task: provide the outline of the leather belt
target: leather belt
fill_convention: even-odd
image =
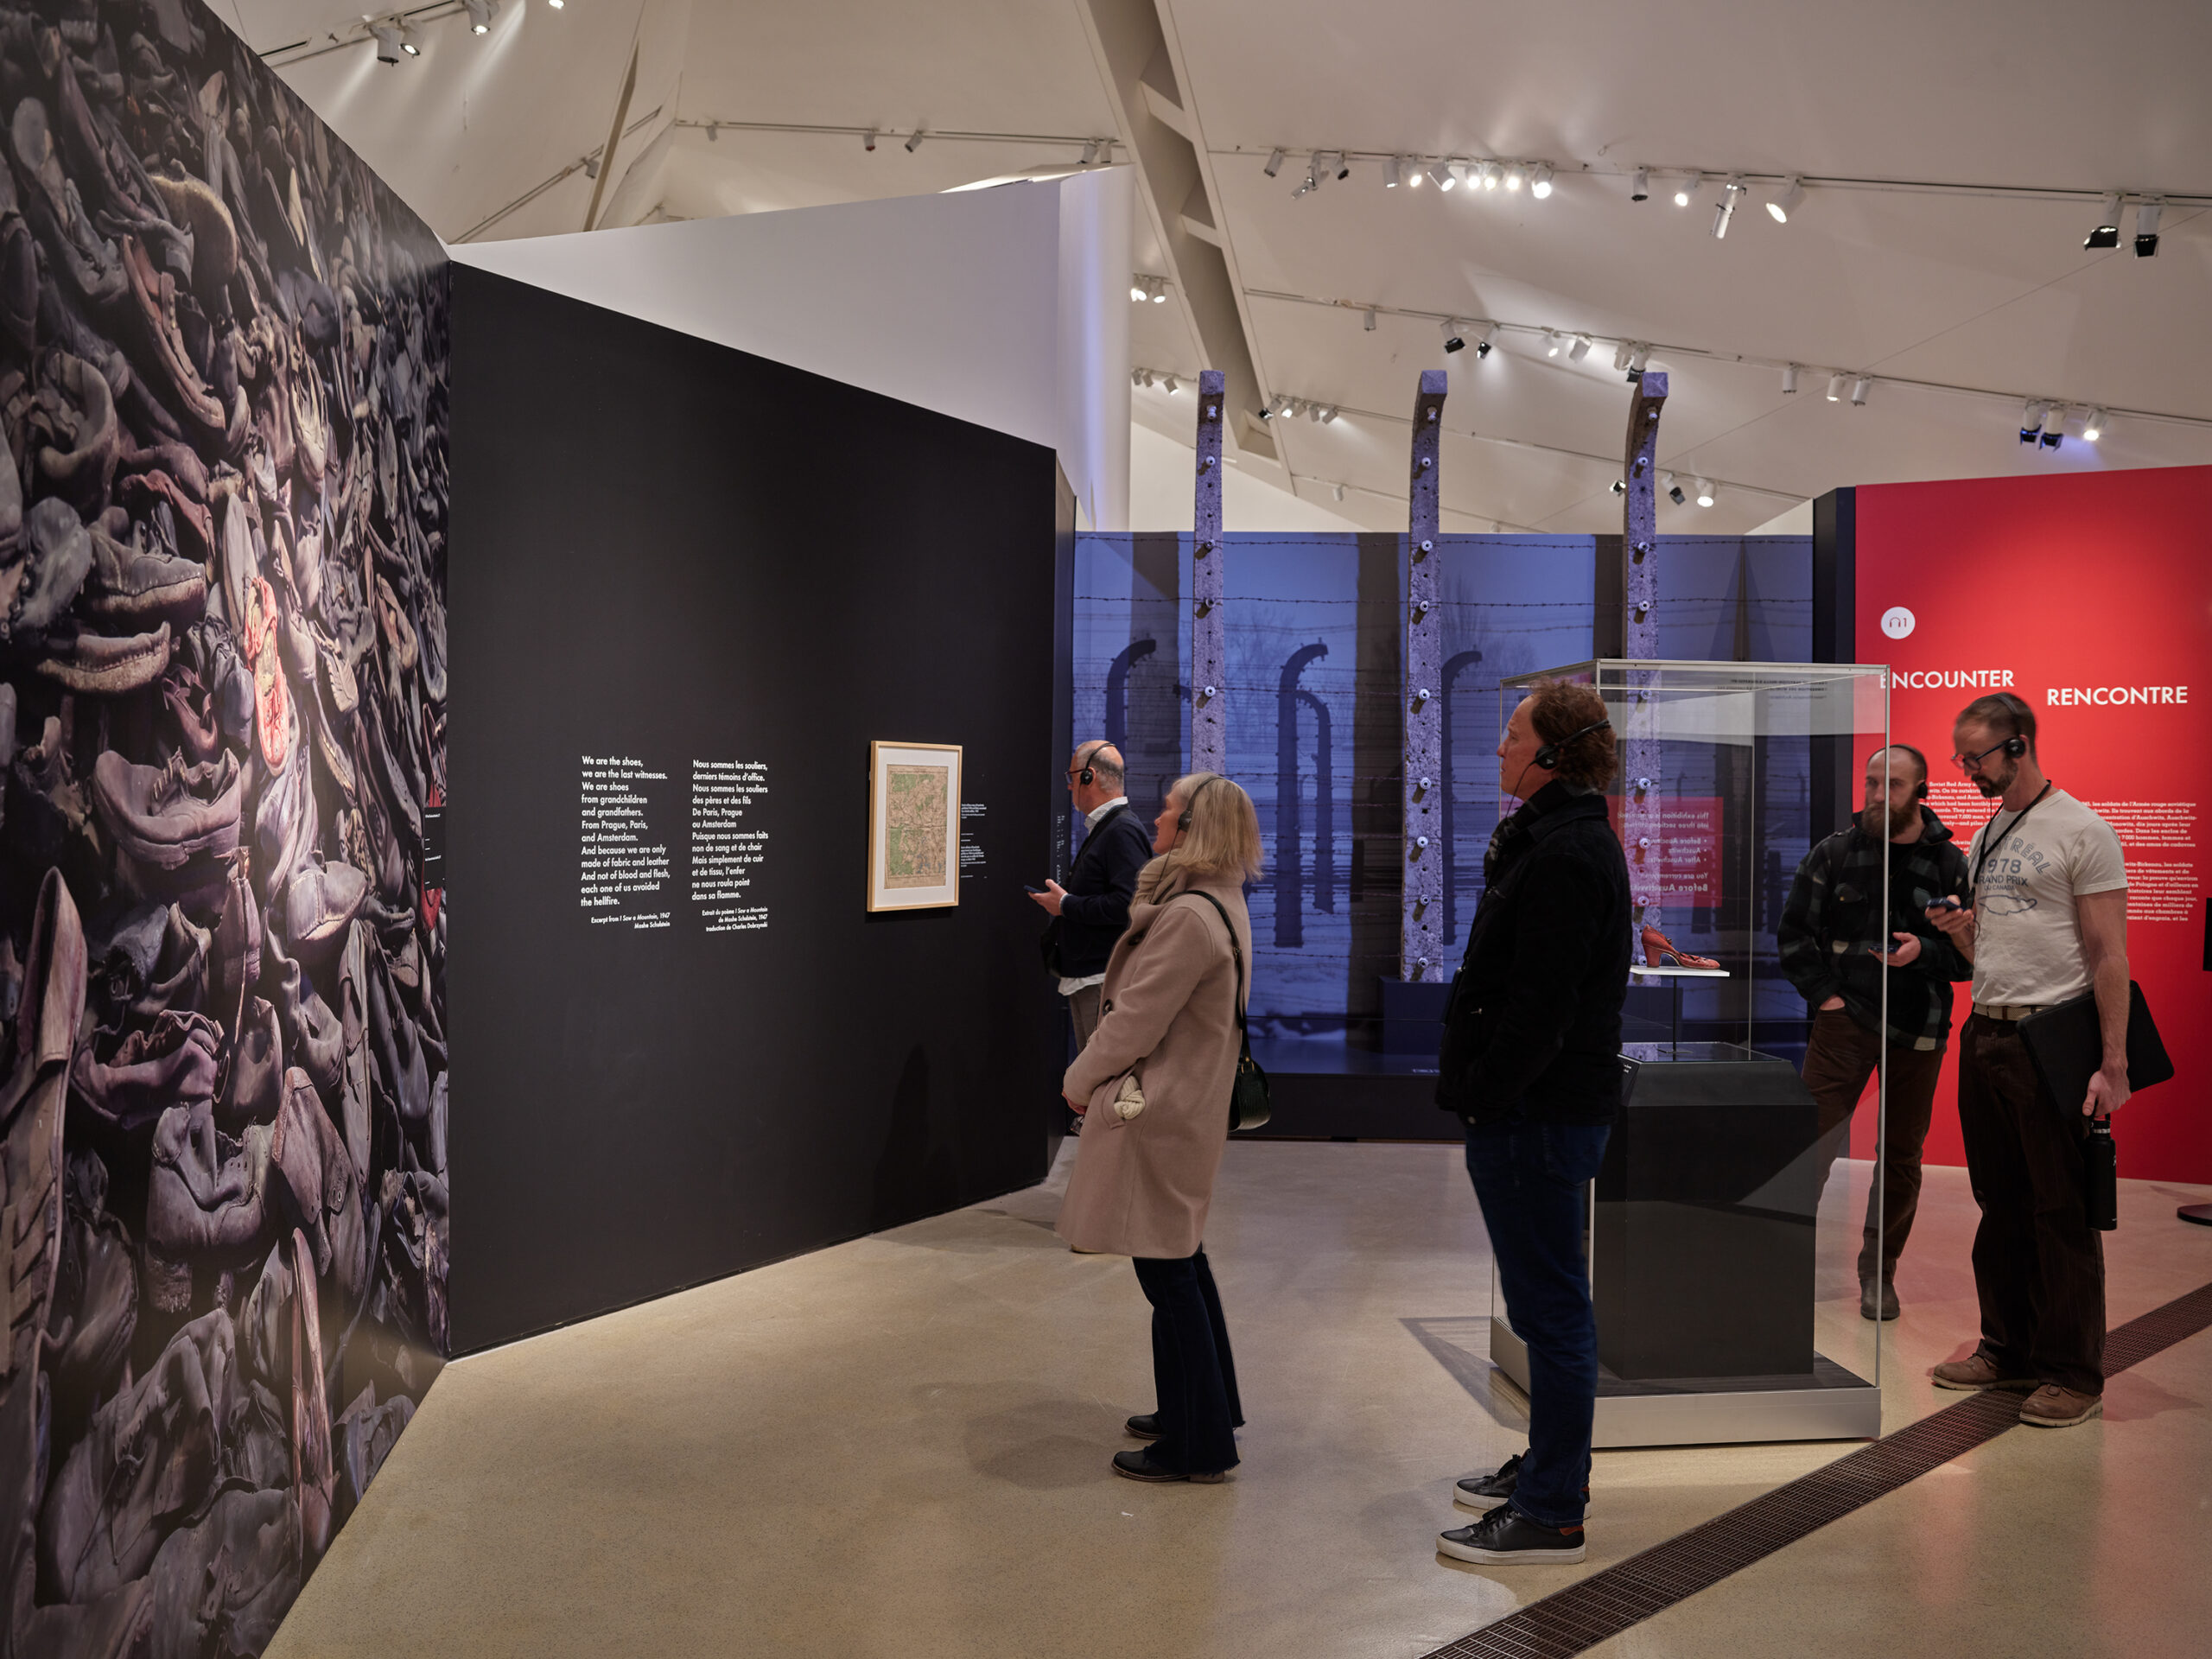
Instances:
[[[1971,1005],[1974,1014],[1989,1019],[2005,1021],[2019,1021],[2050,1005],[2005,1005],[1975,1001]]]

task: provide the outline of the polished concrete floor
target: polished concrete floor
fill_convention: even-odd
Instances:
[[[1209,1235],[1250,1418],[1235,1477],[1220,1487],[1139,1486],[1107,1472],[1125,1414],[1152,1407],[1146,1310],[1125,1259],[1072,1255],[1049,1232],[1067,1160],[1043,1187],[748,1274],[463,1361],[448,1369],[270,1649],[274,1659],[423,1653],[474,1656],[1415,1656],[1821,1465],[1850,1445],[1724,1446],[1599,1453],[1586,1567],[1471,1569],[1433,1554],[1452,1478],[1521,1448],[1520,1399],[1480,1361],[1492,1289],[1484,1235],[1454,1147],[1258,1142],[1229,1148]],[[1592,1650],[1607,1655],[2202,1655],[2212,1651],[2212,1333],[2202,1333],[2113,1380],[2103,1420],[2067,1431],[2015,1430]],[[1961,1171],[1936,1170],[1898,1281],[1906,1312],[1882,1337],[1886,1426],[1893,1429],[1957,1399],[1929,1385],[1927,1366],[1972,1346],[1971,1204]],[[2129,1182],[2107,1256],[2114,1325],[2212,1280],[2212,1232],[2172,1218],[2205,1190]],[[1823,1350],[1872,1363],[1839,1248],[1863,1192],[1864,1166],[1840,1164],[1824,1206]]]

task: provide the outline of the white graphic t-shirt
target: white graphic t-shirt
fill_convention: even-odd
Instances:
[[[1967,855],[1969,869],[1980,871],[1972,997],[1984,1003],[2049,1006],[2082,995],[2091,985],[2077,922],[2077,898],[2126,887],[2123,854],[2118,837],[2107,823],[2070,795],[2054,787],[2024,817],[2002,810],[1976,835]]]

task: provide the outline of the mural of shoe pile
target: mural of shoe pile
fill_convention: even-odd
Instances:
[[[447,276],[436,239],[197,0],[41,0],[0,17],[0,412],[11,464],[0,469],[0,1654],[257,1654],[369,1483],[447,1354],[445,916],[421,883],[424,814],[446,795]]]

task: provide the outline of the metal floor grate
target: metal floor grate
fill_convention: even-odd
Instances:
[[[2015,1392],[1979,1393],[1791,1483],[1553,1594],[1426,1656],[1424,1659],[1568,1659],[2002,1433],[2017,1423],[2021,1396]],[[2104,1369],[2109,1377],[2212,1325],[2212,1286],[2207,1284],[2107,1333]]]

